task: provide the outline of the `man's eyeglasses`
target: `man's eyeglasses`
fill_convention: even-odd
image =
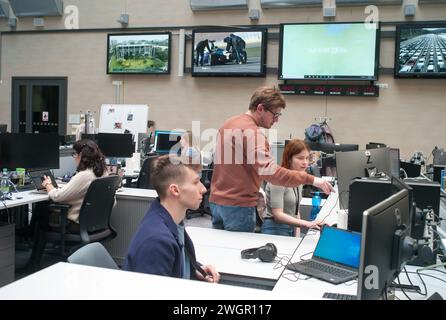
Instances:
[[[274,112],[269,109],[265,108],[265,109],[273,114],[274,119],[278,119],[281,115],[282,117],[282,113],[278,112]]]

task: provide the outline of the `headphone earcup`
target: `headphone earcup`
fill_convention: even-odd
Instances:
[[[269,243],[266,245],[271,246],[272,249],[275,256],[277,256],[277,250],[276,246],[272,243]]]
[[[267,243],[266,245],[260,248],[259,249],[259,257],[261,261],[265,262],[269,262],[273,261],[277,254],[277,250],[274,244],[270,243]]]

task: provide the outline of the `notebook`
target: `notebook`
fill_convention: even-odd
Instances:
[[[42,179],[44,175],[50,177],[52,184],[55,188],[59,188],[54,177],[50,169],[41,169],[39,170],[31,170],[29,171],[29,175],[35,186],[37,190],[37,193],[44,193],[46,192],[46,188],[42,186]]]
[[[286,268],[291,270],[297,272],[335,284],[342,283],[354,279],[358,276],[358,271],[360,259],[360,253],[361,237],[360,233],[339,229],[332,227],[325,226],[322,230],[312,258],[310,259],[287,265]]]

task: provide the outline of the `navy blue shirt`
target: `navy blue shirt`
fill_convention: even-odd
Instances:
[[[148,211],[143,219],[130,244],[124,264],[123,269],[125,270],[158,275],[182,278],[183,268],[182,245],[180,241],[176,224],[169,213],[160,203],[159,199],[155,199],[150,206]],[[185,231],[185,248],[195,261],[195,253],[193,243]],[[190,268],[192,278],[195,270],[191,264]]]

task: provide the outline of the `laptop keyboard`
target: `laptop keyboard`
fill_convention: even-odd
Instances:
[[[318,270],[335,276],[339,278],[344,278],[352,275],[354,273],[347,270],[341,269],[330,265],[319,263],[313,260],[307,260],[309,261],[302,262],[301,265],[306,268]]]
[[[356,300],[356,295],[345,294],[337,293],[332,293],[326,292],[323,294],[323,298],[329,299],[340,300]]]

